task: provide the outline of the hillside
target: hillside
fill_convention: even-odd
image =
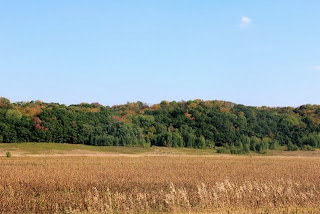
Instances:
[[[73,105],[68,106],[56,103],[46,103],[38,101],[11,103],[7,98],[0,98],[0,142],[8,143],[21,142],[47,142],[81,144],[105,146],[139,146],[148,147],[153,146],[200,148],[216,148],[219,153],[247,153],[251,150],[260,153],[264,153],[269,149],[278,149],[281,145],[290,150],[313,150],[320,146],[320,105],[304,105],[296,108],[288,107],[276,108],[247,106],[221,101],[206,101],[198,100],[175,102],[163,101],[159,104],[149,106],[141,102],[131,103],[109,107],[103,106],[98,103]]]

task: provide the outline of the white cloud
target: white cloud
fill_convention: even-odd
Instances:
[[[246,27],[250,25],[251,23],[252,25],[252,19],[250,19],[250,18],[246,16],[242,16],[241,19],[240,27]]]
[[[320,70],[320,65],[316,66],[313,66],[313,69],[316,70]]]

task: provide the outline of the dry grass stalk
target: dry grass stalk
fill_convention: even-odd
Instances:
[[[156,213],[191,213],[195,212],[220,213],[230,212],[235,213],[320,213],[320,159],[316,158],[248,157],[223,157],[218,157],[88,157],[84,158],[76,157],[23,157],[8,159],[0,158],[0,213]]]

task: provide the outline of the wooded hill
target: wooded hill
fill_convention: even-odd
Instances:
[[[252,151],[264,153],[269,149],[276,149],[280,146],[286,146],[287,150],[295,150],[299,149],[312,150],[320,147],[320,105],[303,105],[297,108],[289,107],[274,108],[266,107],[252,107],[221,101],[208,101],[196,100],[176,102],[163,101],[159,104],[149,106],[141,102],[112,106],[103,106],[98,103],[73,105],[68,106],[56,103],[46,103],[38,101],[11,103],[7,98],[0,98],[0,142],[8,143],[15,142],[48,142],[112,146],[149,146],[153,145],[171,147],[210,148],[216,148],[218,152],[245,153]]]

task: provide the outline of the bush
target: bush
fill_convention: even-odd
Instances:
[[[264,144],[262,143],[258,145],[257,146],[256,152],[262,154],[266,154],[267,153],[267,149],[268,147]]]
[[[285,150],[290,151],[295,151],[299,149],[299,147],[291,142],[289,142],[287,146],[287,149]]]
[[[228,148],[222,147],[218,148],[217,148],[216,152],[219,153],[226,154],[230,152],[226,149]]]
[[[309,145],[304,145],[301,149],[305,151],[315,151],[315,148]]]
[[[259,138],[255,137],[251,137],[250,142],[250,148],[251,150],[261,154],[263,154],[267,153],[267,152],[269,145],[269,139],[267,138],[262,139],[262,140]]]
[[[207,139],[206,142],[207,147],[211,149],[215,149],[215,145],[214,141],[213,141],[209,139]]]
[[[158,134],[156,137],[156,145],[159,146],[171,147],[173,146],[172,141],[172,133],[170,132],[165,132]]]
[[[257,151],[257,150],[261,142],[261,139],[254,136],[250,138],[250,150],[258,152]]]
[[[233,154],[246,154],[247,152],[242,149],[238,147],[232,146],[230,149],[230,153]]]
[[[280,147],[280,145],[278,141],[276,140],[274,140],[270,142],[269,147],[270,150],[278,150]]]
[[[11,157],[11,153],[10,152],[6,152],[6,157],[10,158]]]
[[[257,147],[257,152],[262,154],[266,154],[269,147],[270,141],[270,139],[268,138],[263,138],[259,145]]]
[[[232,145],[230,148],[230,153],[233,154],[246,154],[250,151],[246,151],[246,150],[241,142],[237,142],[237,145],[235,146],[236,145]]]
[[[249,153],[250,151],[250,144],[243,144],[243,148],[245,152],[245,153]]]
[[[298,142],[300,147],[303,147],[304,145],[308,145],[312,147],[316,148],[320,146],[320,136],[316,134],[311,134],[304,136],[301,138],[300,138]]]
[[[243,134],[240,138],[241,143],[243,147],[243,149],[245,153],[249,153],[250,151],[250,138],[247,136],[243,136]]]
[[[205,149],[206,147],[206,142],[204,137],[203,136],[199,136],[201,137],[197,138],[196,143],[197,143],[197,147],[201,149]]]
[[[181,135],[177,132],[173,132],[172,135],[173,147],[183,147],[184,145],[183,139]]]
[[[142,142],[142,146],[143,148],[147,148],[151,147],[151,143],[149,142]]]

